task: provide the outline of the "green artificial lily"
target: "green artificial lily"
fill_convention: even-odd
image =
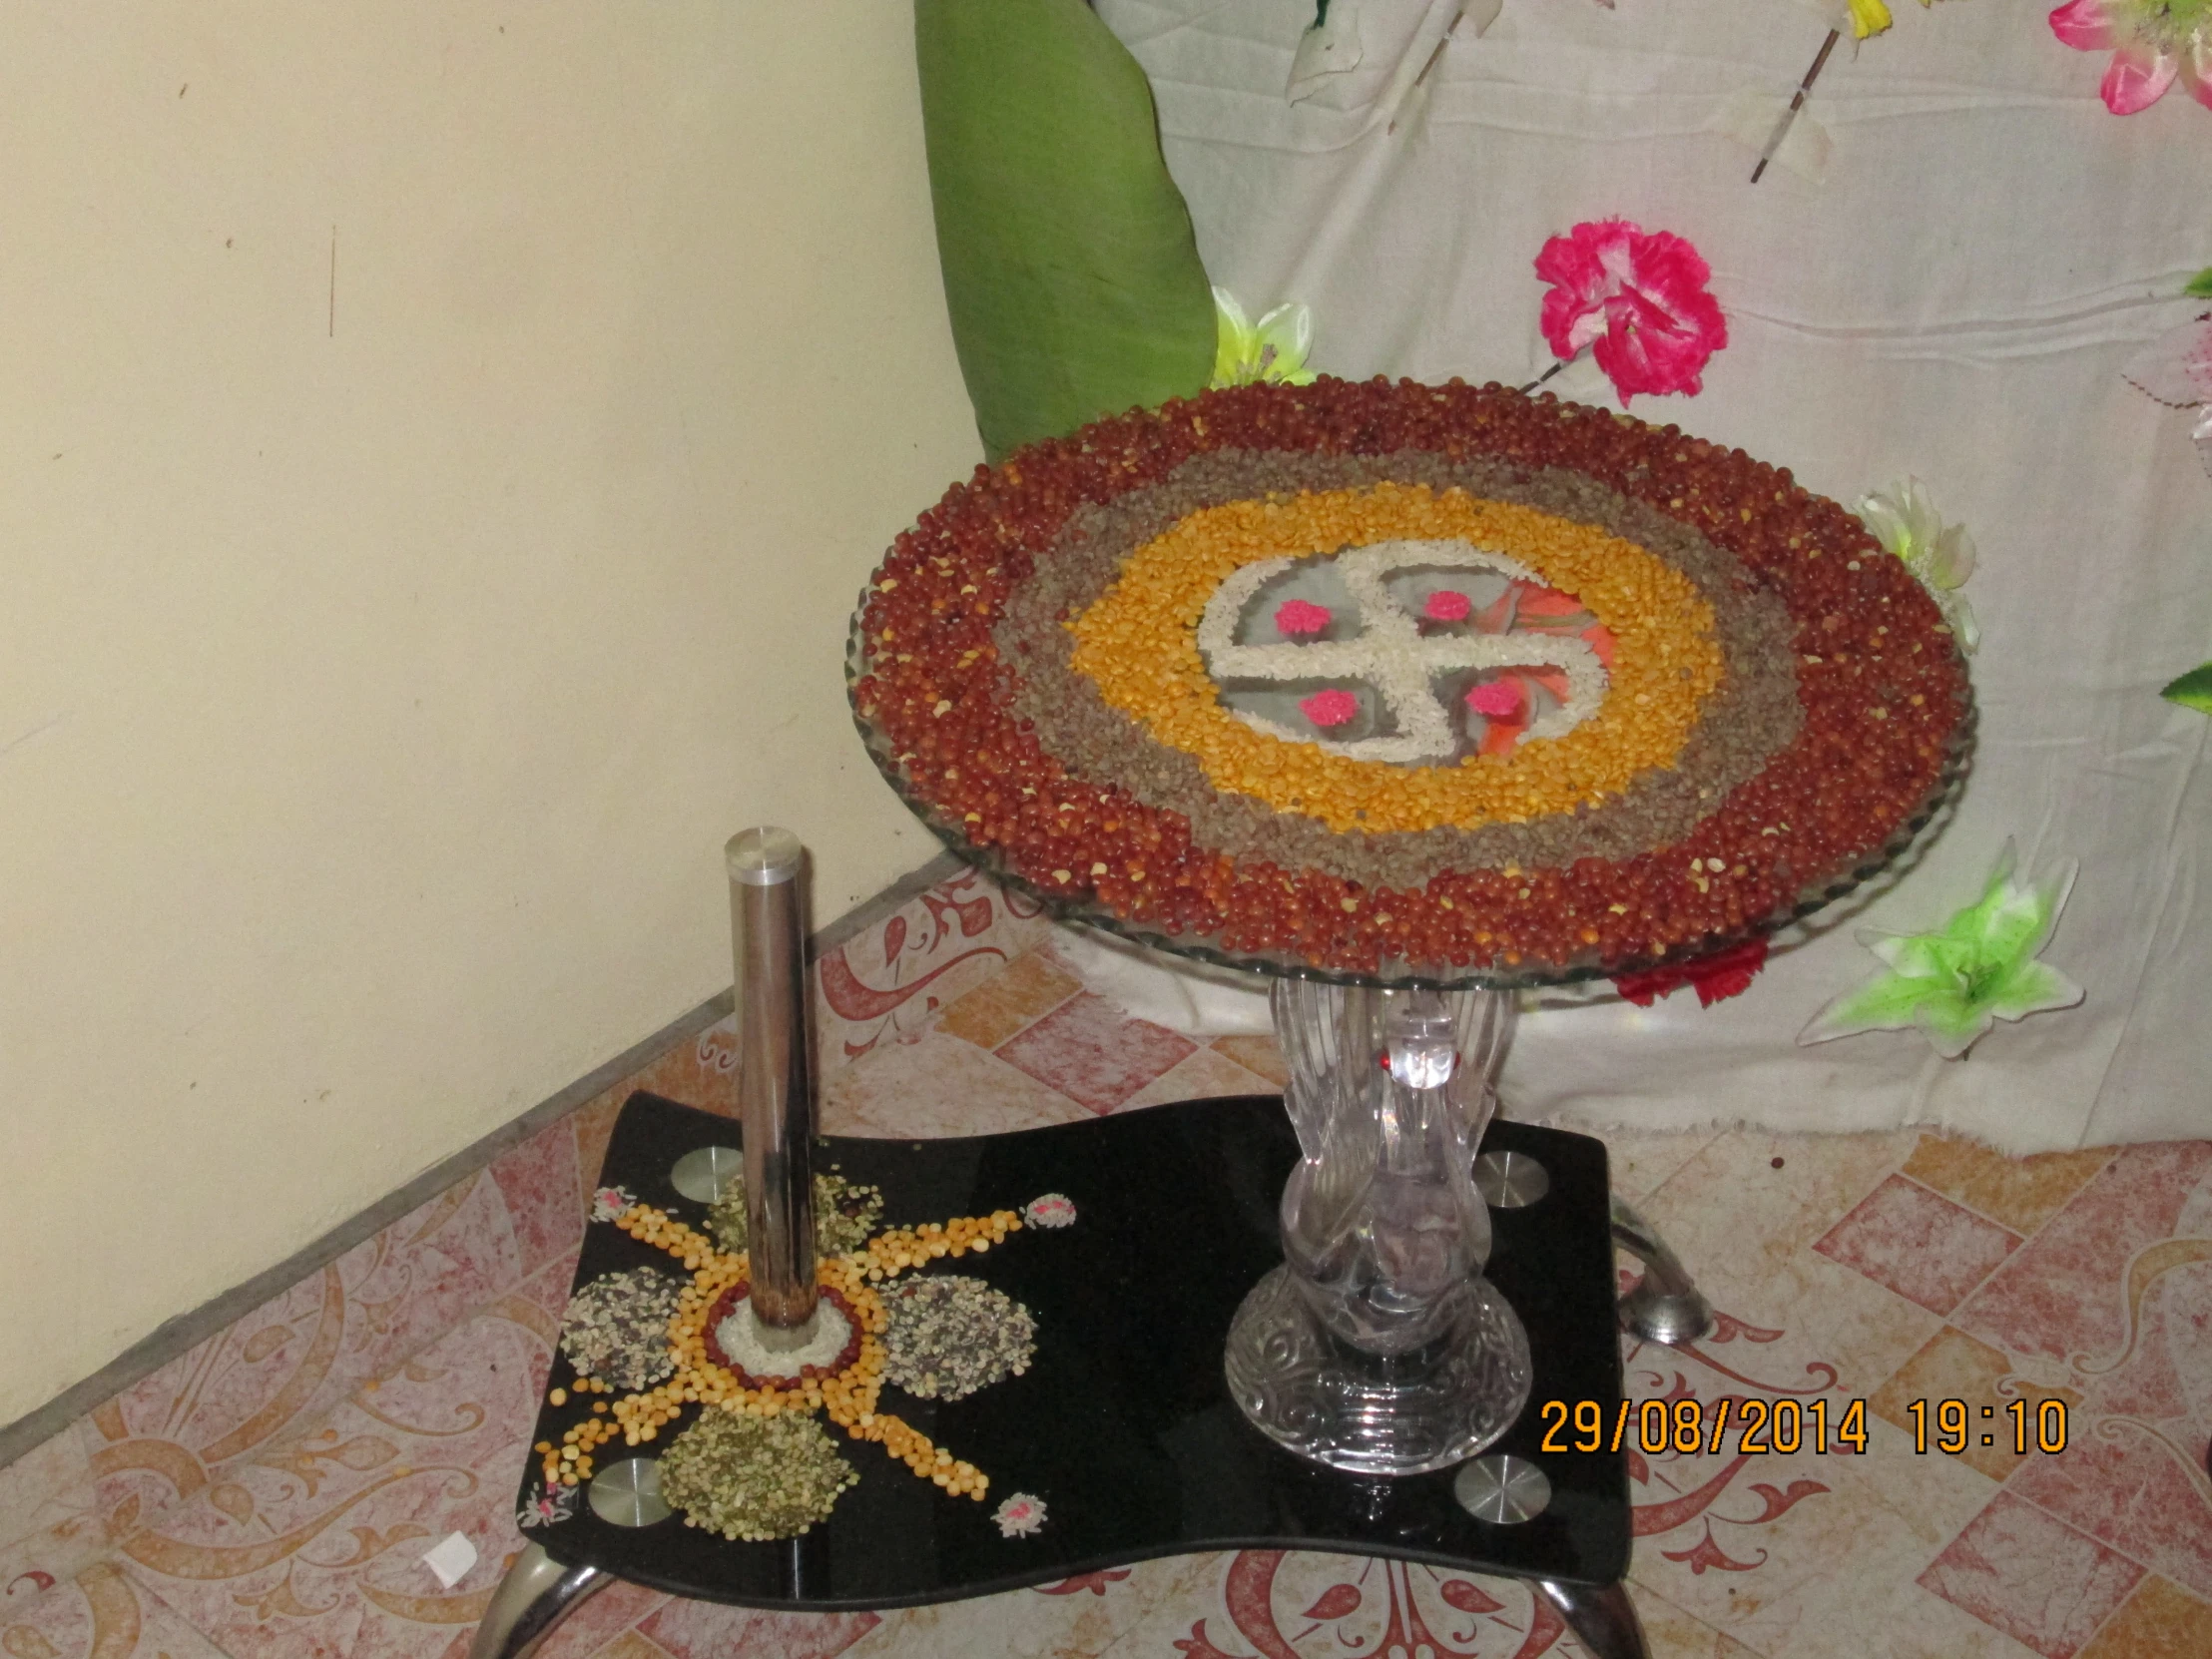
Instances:
[[[1216,284],[1211,288],[1216,311],[1217,347],[1211,386],[1218,388],[1269,381],[1298,385],[1311,384],[1318,376],[1305,366],[1314,332],[1309,308],[1303,303],[1283,303],[1267,311],[1256,324],[1250,321],[1240,302],[1226,289]]]
[[[1973,653],[1978,642],[1978,627],[1961,589],[1973,572],[1976,554],[1972,539],[1962,525],[1945,526],[1919,479],[1910,477],[1888,490],[1865,496],[1857,506],[1858,515],[1887,551],[1899,557],[1936,600],[1963,651]]]
[[[1959,1058],[1999,1018],[2016,1022],[2031,1013],[2073,1006],[2084,998],[2084,989],[2035,957],[2051,936],[2077,869],[2071,859],[2056,877],[2035,885],[2013,879],[2014,847],[2007,841],[1978,900],[1955,913],[1936,932],[1900,935],[1864,929],[1857,938],[1886,964],[1887,971],[1829,1003],[1799,1035],[1803,1044],[1864,1032],[1920,1027],[1940,1056]]]
[[[2161,690],[2161,696],[2170,701],[2206,714],[2212,714],[2212,662],[2208,662],[2170,682]]]

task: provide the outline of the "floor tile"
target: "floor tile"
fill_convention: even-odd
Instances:
[[[854,1059],[929,1022],[942,1009],[1042,942],[1050,929],[1038,908],[1018,895],[1009,895],[972,870],[962,870],[820,958],[812,975],[818,988],[817,1025],[821,1045],[831,1062]]]
[[[1006,1659],[1093,1659],[1107,1651],[1178,1659],[1171,1639],[1156,1639],[1157,1632],[1172,1627],[1176,1636],[1186,1635],[1189,1621],[1176,1624],[1175,1609],[1211,1596],[1220,1576],[1222,1556],[1203,1554],[1142,1562],[1073,1580],[959,1602],[885,1612],[882,1624],[850,1649],[849,1659],[966,1659],[982,1655]]]
[[[617,1090],[618,1104],[637,1088],[719,1115],[735,1116],[737,1111],[735,1088],[737,1049],[733,1018],[728,1017],[660,1055]]]
[[[89,1515],[93,1509],[93,1466],[86,1459],[82,1436],[64,1431],[41,1442],[0,1470],[0,1549],[73,1515]]]
[[[1936,1314],[1946,1314],[1991,1273],[2020,1243],[2015,1235],[1901,1176],[1892,1176],[1814,1245],[1813,1249],[1858,1271]]]
[[[2002,1353],[1946,1325],[1870,1398],[1870,1411],[1902,1430],[1925,1438],[1931,1456],[1941,1455],[1945,1436],[1939,1410],[1942,1400],[1961,1401],[1966,1409],[1964,1449],[1955,1454],[1967,1464],[2000,1483],[2029,1458],[2037,1456],[2042,1424],[2037,1414],[2041,1401],[2056,1398],[2070,1409],[2078,1409],[2082,1398],[2077,1390],[2043,1388],[2016,1379],[2010,1360]],[[1998,1382],[2015,1376],[2012,1393],[2000,1393]],[[2024,1415],[2016,1418],[2010,1408],[2014,1399],[2021,1401]],[[2023,1432],[2028,1452],[2014,1450]],[[1909,1407],[1916,1401],[1925,1406],[1917,1417]]]
[[[1925,1133],[1904,1166],[1904,1173],[1931,1189],[1971,1208],[2023,1237],[2033,1233],[2113,1158],[2112,1148],[2011,1158],[1968,1137]]]
[[[482,1172],[418,1207],[322,1270],[154,1373],[94,1412],[83,1429],[103,1515],[114,1529],[149,1522],[250,1458],[315,1427],[353,1388],[396,1366],[524,1278],[544,1241],[520,1235],[497,1181]]]
[[[2076,1419],[2063,1455],[2030,1457],[2005,1489],[2204,1596],[2212,1597],[2212,1482],[2203,1469],[2205,1435],[2187,1426],[2145,1425],[2115,1417]]]
[[[1271,1094],[1278,1092],[1270,1082],[1210,1047],[1199,1047],[1123,1102],[1118,1109],[1123,1111],[1186,1100]]]
[[[998,1057],[1101,1114],[1113,1111],[1193,1051],[1196,1045],[1180,1034],[1125,1016],[1111,1001],[1084,991],[1004,1045]]]
[[[243,1460],[203,1493],[122,1542],[128,1571],[236,1659],[280,1659],[317,1650],[370,1659],[404,1655],[435,1659],[483,1612],[507,1560],[523,1546],[514,1517],[514,1496],[549,1362],[549,1350],[537,1321],[485,1315],[470,1320],[332,1412],[325,1427]],[[453,1587],[442,1586],[420,1558],[433,1544],[458,1530],[478,1551],[477,1564]]]
[[[2143,1575],[2142,1568],[2007,1491],[2003,1491],[1920,1576],[1920,1584],[2048,1659],[2070,1659],[2125,1599]]]
[[[633,1629],[672,1600],[662,1592],[618,1580],[580,1606],[533,1655],[531,1659],[659,1659],[664,1650],[636,1635]]]
[[[1718,1135],[1638,1205],[1702,1285],[1709,1275],[1721,1292],[1767,1284],[1866,1197],[1904,1158],[1916,1138],[1909,1134],[1820,1137],[1737,1131]]]
[[[1254,1653],[1304,1659],[1334,1659],[1343,1655],[1474,1655],[1488,1659],[1543,1652],[1580,1659],[1580,1649],[1559,1640],[1560,1619],[1523,1582],[1349,1555],[1253,1550],[1218,1556],[1131,1613],[1107,1651],[1117,1659],[1170,1659],[1180,1651],[1191,1659]]]
[[[2062,1362],[2076,1355],[2107,1359],[2125,1349],[2129,1322],[2125,1284],[2129,1261],[2137,1252],[2168,1237],[2192,1191],[2212,1170],[2212,1142],[2123,1147],[1993,1278],[1955,1311],[1952,1324],[2015,1355],[2038,1355]]]
[[[1632,1131],[1611,1131],[1603,1137],[1608,1157],[1608,1171],[1614,1191],[1635,1204],[1679,1172],[1718,1138],[1719,1131],[1699,1130],[1675,1133],[1639,1133]]]
[[[1045,948],[1026,953],[984,983],[953,1001],[938,1019],[938,1029],[985,1048],[994,1049],[1082,990],[1082,981],[1062,966]]]
[[[224,1659],[219,1649],[151,1591],[109,1562],[90,1567],[73,1581],[56,1587],[19,1611],[9,1601],[0,1601],[0,1650],[14,1659]]]
[[[821,1123],[825,1134],[899,1138],[983,1134],[1077,1120],[1086,1115],[1086,1107],[997,1056],[954,1037],[929,1029],[912,1041],[874,1050],[825,1082],[821,1102]]]
[[[505,1205],[525,1275],[574,1247],[581,1240],[586,1208],[572,1197],[579,1189],[576,1134],[566,1121],[556,1121],[493,1161],[487,1172]]]
[[[2144,1578],[2121,1606],[2078,1654],[2078,1659],[2208,1659],[2212,1654],[2212,1602],[2200,1600],[2155,1574]]]
[[[567,1120],[575,1140],[580,1209],[588,1214],[592,1195],[598,1185],[605,1152],[622,1105],[632,1091],[632,1084],[627,1080],[602,1094],[570,1116]]]
[[[821,1614],[778,1613],[696,1601],[671,1599],[640,1625],[640,1632],[676,1659],[728,1659],[735,1654],[750,1659],[827,1659],[846,1651],[880,1621],[874,1613]]]
[[[546,1644],[533,1659],[670,1659],[667,1650],[633,1628],[621,1632],[605,1643],[589,1651],[560,1648],[558,1636]],[[452,1655],[449,1659],[464,1659],[464,1655]]]
[[[1288,1084],[1289,1072],[1273,1036],[1231,1035],[1213,1039],[1210,1046],[1245,1068],[1266,1079],[1279,1090]]]
[[[19,1610],[29,1598],[66,1584],[111,1555],[114,1538],[102,1508],[98,1480],[88,1453],[103,1437],[82,1419],[0,1469],[0,1622]],[[125,1526],[135,1523],[138,1500],[132,1495],[130,1512],[122,1517]]]

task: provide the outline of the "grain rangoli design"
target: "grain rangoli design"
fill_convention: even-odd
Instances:
[[[543,1484],[517,1517],[528,1526],[555,1525],[573,1513],[575,1489],[593,1479],[603,1446],[649,1446],[691,1406],[702,1407],[660,1454],[661,1493],[689,1524],[746,1541],[797,1536],[822,1520],[859,1475],[837,1453],[818,1414],[858,1440],[872,1441],[946,1492],[983,1501],[990,1477],[877,1404],[885,1382],[923,1397],[957,1397],[1024,1372],[1034,1355],[1034,1319],[1024,1307],[972,1278],[937,1275],[896,1283],[943,1258],[983,1254],[1026,1225],[1065,1227],[1076,1219],[1072,1201],[1049,1194],[1027,1208],[873,1232],[880,1201],[818,1207],[823,1250],[816,1268],[822,1295],[816,1342],[787,1354],[773,1354],[759,1344],[749,1311],[749,1256],[615,1187],[595,1194],[594,1217],[677,1259],[689,1281],[641,1270],[597,1279],[575,1293],[560,1344],[576,1374],[572,1400],[585,1411],[558,1439],[537,1441]],[[1034,1532],[1044,1523],[1045,1503],[1032,1494],[1012,1494],[993,1517],[1008,1538]],[[664,1279],[673,1293],[640,1322],[631,1291],[660,1289]],[[546,1397],[556,1408],[571,1404],[571,1389],[555,1386]]]

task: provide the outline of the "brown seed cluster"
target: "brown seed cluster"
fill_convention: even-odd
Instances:
[[[1797,486],[1787,472],[1668,428],[1502,388],[1321,380],[1313,385],[1240,387],[1105,421],[1026,451],[954,488],[891,548],[862,602],[853,704],[878,760],[932,820],[1054,902],[1099,909],[1129,927],[1249,956],[1353,974],[1485,972],[1500,977],[1621,968],[1702,953],[1765,926],[1876,861],[1956,774],[1971,706],[1962,662],[1934,602],[1848,511]],[[1410,451],[1485,461],[1521,475],[1572,472],[1693,530],[1734,558],[1790,614],[1802,721],[1793,741],[1662,845],[1557,855],[1546,864],[1440,870],[1415,887],[1199,845],[1186,816],[1144,804],[1115,778],[1072,773],[1015,711],[1016,678],[992,633],[1074,512],[1161,481],[1198,454],[1228,450],[1369,456]]]

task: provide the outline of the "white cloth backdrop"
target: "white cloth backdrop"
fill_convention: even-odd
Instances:
[[[2177,89],[2144,115],[2111,117],[2095,95],[2104,59],[2061,47],[2035,2],[1976,0],[1899,6],[1893,31],[1833,57],[1807,109],[1833,144],[1817,173],[1820,132],[1752,187],[1753,151],[1720,132],[1756,93],[1778,109],[1821,44],[1825,20],[1788,0],[1508,0],[1478,39],[1476,2],[1413,100],[1397,102],[1454,8],[1451,0],[1334,0],[1333,23],[1356,30],[1360,64],[1294,106],[1285,95],[1312,0],[1098,0],[1153,79],[1169,166],[1190,202],[1208,271],[1253,312],[1286,298],[1313,306],[1321,370],[1520,382],[1550,360],[1535,329],[1542,288],[1529,268],[1543,241],[1578,222],[1618,216],[1689,238],[1710,262],[1732,334],[1696,397],[1638,398],[1632,412],[1787,465],[1811,488],[1847,501],[1914,473],[1977,539],[1982,563],[1967,591],[1984,629],[1973,671],[1982,715],[1977,767],[1956,818],[1920,866],[1843,924],[1777,957],[1746,995],[1703,1011],[1686,990],[1646,1011],[1615,1001],[1525,1017],[1507,1070],[1507,1109],[1520,1118],[1674,1126],[1735,1121],[1826,1131],[1944,1124],[2017,1152],[2212,1134],[2212,920],[2200,895],[2212,821],[2207,718],[2160,701],[2158,686],[2212,654],[2212,486],[2189,444],[2189,417],[2143,398],[2117,372],[2140,344],[2189,317],[2180,285],[2212,257],[2212,115]],[[1876,967],[1853,927],[1929,928],[1971,898],[2008,835],[2030,868],[2078,855],[2082,872],[2047,958],[2088,989],[2083,1006],[1999,1026],[1961,1062],[1941,1062],[1915,1033],[1870,1034],[1800,1049],[1794,1035],[1826,1000]]]

